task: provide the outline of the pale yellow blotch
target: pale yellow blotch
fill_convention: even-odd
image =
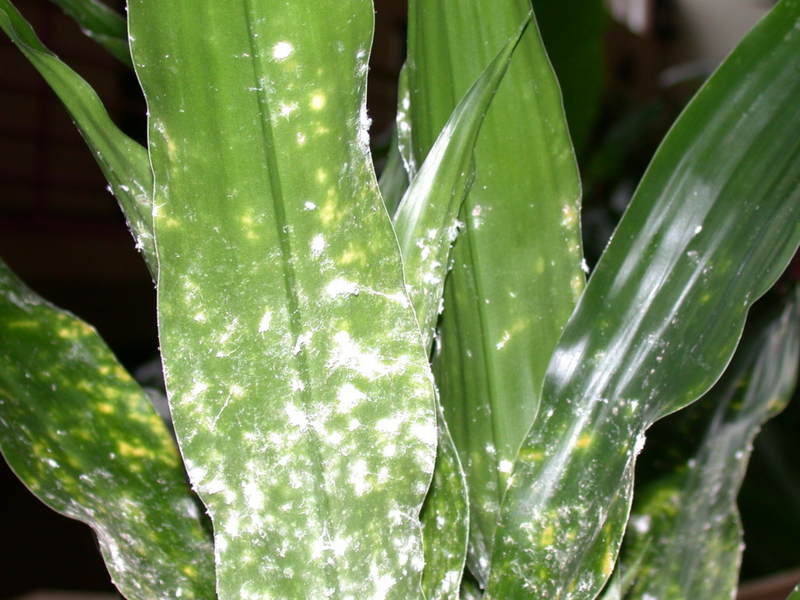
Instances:
[[[602,572],[605,576],[609,576],[612,572],[614,567],[615,559],[614,555],[611,551],[607,551],[604,556],[602,566]]]
[[[310,105],[313,110],[320,110],[325,107],[326,101],[326,97],[321,94],[316,94],[311,98]]]
[[[534,270],[536,274],[540,275],[544,273],[546,269],[546,262],[544,258],[540,257],[536,259],[534,266]]]
[[[357,264],[363,267],[366,267],[368,259],[367,254],[362,250],[350,247],[344,252],[337,262],[341,265]]]
[[[541,536],[540,543],[543,546],[548,546],[552,545],[555,540],[555,532],[554,527],[551,525],[546,527]]]
[[[186,565],[181,568],[181,570],[187,577],[194,578],[198,575],[197,569],[193,566],[191,565]]]
[[[329,128],[325,126],[319,126],[315,129],[314,133],[317,135],[322,135],[326,134],[330,132]]]
[[[140,458],[148,455],[148,450],[140,446],[133,446],[123,441],[120,441],[117,446],[119,454],[124,457],[131,457]]]
[[[576,447],[580,449],[585,449],[591,444],[593,437],[590,433],[583,433],[578,439],[576,443]]]
[[[62,328],[57,331],[58,336],[64,339],[77,339],[79,336],[79,331],[73,328]]]
[[[341,220],[341,215],[338,210],[338,203],[332,200],[328,200],[322,207],[320,210],[320,218],[322,222],[326,226],[338,221]]]
[[[240,220],[242,224],[248,227],[250,227],[254,225],[254,221],[252,217],[250,215],[246,215],[242,217],[241,216]]]
[[[39,323],[32,321],[13,321],[8,324],[9,329],[34,329],[39,327]]]
[[[576,298],[582,294],[584,287],[584,280],[582,276],[576,275],[571,279],[570,284],[571,290],[573,294]]]
[[[101,375],[106,376],[110,374],[111,370],[109,366],[100,366],[98,370]]]
[[[106,403],[99,403],[97,406],[98,411],[104,414],[113,414],[115,411],[114,407],[110,404]]]
[[[322,169],[318,169],[316,173],[316,178],[319,183],[323,183],[327,180],[328,176],[327,172],[326,171]]]
[[[171,228],[175,228],[179,226],[180,225],[179,221],[171,217],[167,217],[163,222],[164,226]]]

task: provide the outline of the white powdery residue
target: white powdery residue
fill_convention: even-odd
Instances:
[[[59,468],[60,464],[52,458],[48,458],[44,460],[50,467],[55,468]]]
[[[283,60],[289,57],[293,53],[294,49],[292,45],[287,42],[281,41],[276,44],[273,49],[273,57],[277,60]]]
[[[371,600],[385,600],[389,592],[396,582],[395,578],[388,574],[379,574],[377,565],[370,565],[370,579],[373,583],[375,587],[375,592]]]
[[[306,201],[304,204],[304,210],[311,211],[309,210],[314,210],[318,207],[317,206],[316,204],[310,201]]]
[[[261,510],[264,505],[264,495],[256,482],[251,480],[247,482],[243,485],[243,491],[246,503],[251,510]]]
[[[263,333],[270,330],[271,323],[273,312],[269,309],[265,311],[260,322],[258,330],[259,333]]]
[[[396,455],[396,449],[397,451],[395,444],[387,444],[384,448],[382,452],[383,456],[390,458]]]
[[[326,243],[323,235],[319,234],[312,239],[311,246],[311,253],[313,258],[319,258],[322,254],[326,246]]]
[[[192,402],[202,393],[207,390],[209,386],[204,382],[197,382],[187,396],[181,399],[181,403],[186,402]]]
[[[348,548],[350,543],[350,538],[345,539],[337,537],[329,545],[329,549],[333,552],[335,556],[340,557],[344,555]]]
[[[343,440],[343,436],[338,432],[334,432],[327,437],[326,440],[328,443],[335,446],[340,444]]]
[[[411,426],[410,430],[411,434],[424,443],[430,446],[436,446],[437,442],[437,429],[435,423],[427,424],[416,423]]]
[[[224,529],[227,535],[234,537],[238,536],[239,532],[239,519],[235,515],[230,517],[229,517],[224,526]]]
[[[281,104],[279,109],[279,113],[281,117],[288,118],[291,114],[293,112],[298,108],[298,103],[291,103],[289,104]]]
[[[496,450],[493,444],[487,444],[485,448],[485,451],[490,455],[494,455],[496,454]]]
[[[356,372],[365,377],[372,380],[385,376],[392,372],[402,370],[406,365],[401,361],[391,367],[384,364],[375,352],[363,352],[358,343],[354,342],[347,331],[340,331],[332,338],[337,347],[333,350],[331,358],[326,365],[328,369],[333,370],[339,367],[344,367]]]
[[[513,463],[508,460],[501,460],[498,465],[498,469],[501,473],[508,474],[512,473],[513,467]]]
[[[390,418],[385,418],[378,421],[375,426],[376,430],[386,433],[394,434],[398,431],[400,426],[406,418],[401,415]]]
[[[499,341],[496,345],[496,350],[501,350],[510,339],[510,335],[508,332],[504,331],[504,335],[500,342]]]
[[[352,485],[357,496],[362,496],[369,489],[369,485],[366,480],[366,476],[368,475],[368,470],[366,462],[363,460],[358,460],[351,466],[348,482]]]
[[[694,233],[695,235],[699,234],[702,230],[704,228],[700,225],[699,225],[695,228]]]
[[[314,333],[309,331],[299,335],[296,341],[292,350],[292,355],[297,355],[305,345],[307,345],[311,340]]]
[[[329,297],[334,298],[341,296],[352,295],[359,295],[359,285],[341,278],[337,278],[330,282],[326,287],[326,293]]]
[[[646,437],[644,433],[641,433],[637,436],[634,448],[634,456],[638,456],[644,448],[646,440]]]
[[[357,419],[351,419],[348,425],[348,430],[353,431],[359,428],[360,428],[361,424],[359,420]]]
[[[345,383],[339,390],[337,397],[339,403],[337,409],[339,413],[348,414],[360,401],[367,399],[367,396],[350,383]]]
[[[379,484],[383,484],[387,482],[390,478],[390,473],[387,467],[382,467],[379,471],[377,475],[377,480]]]
[[[363,101],[361,105],[359,118],[358,141],[363,148],[368,149],[370,144],[370,136],[369,131],[372,121],[367,112],[366,101]]]
[[[227,485],[221,480],[217,478],[208,483],[201,486],[202,491],[209,495],[216,494],[225,490]]]
[[[308,427],[308,417],[304,412],[293,404],[290,404],[285,407],[285,411],[289,419],[290,424],[293,425],[303,431]]]
[[[190,460],[186,459],[185,464],[186,470],[191,482],[195,485],[199,485],[206,476],[206,471],[203,467],[195,466]]]
[[[587,262],[585,258],[584,257],[581,261],[581,268],[584,272],[584,273],[588,274],[590,273],[590,269]]]
[[[442,592],[446,594],[453,592],[458,589],[461,577],[461,571],[448,571],[445,575],[442,581],[441,588]]]

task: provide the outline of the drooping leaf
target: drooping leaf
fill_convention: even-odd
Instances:
[[[189,487],[175,443],[141,389],[123,369],[93,329],[71,315],[47,304],[26,287],[0,262],[0,450],[14,472],[37,497],[55,511],[88,524],[94,530],[112,580],[128,600],[178,597],[205,600],[215,598],[212,540],[201,521],[201,507]]]
[[[191,479],[214,521],[219,595],[223,600],[261,597],[418,599],[423,562],[419,511],[431,479],[436,449],[436,418],[430,367],[404,285],[400,252],[377,187],[370,160],[364,94],[373,16],[370,0],[281,3],[225,1],[135,0],[129,6],[132,55],[149,107],[150,152],[156,180],[155,234],[159,259],[158,310],[164,369],[175,427]]]
[[[81,77],[60,60],[41,43],[30,26],[8,0],[0,0],[0,26],[41,74],[64,104],[87,143],[110,185],[111,190],[123,208],[136,243],[155,279],[157,268],[152,230],[151,203],[153,180],[147,152],[142,146],[124,134],[114,125],[96,93]]]
[[[492,578],[487,594],[492,599],[521,597],[560,599],[594,598],[612,571],[624,528],[630,500],[630,474],[646,428],[659,418],[693,402],[713,384],[730,360],[750,305],[768,289],[792,257],[800,239],[800,114],[796,109],[800,78],[795,59],[800,51],[800,1],[784,0],[749,34],[696,96],[664,141],[596,270],[554,353],[543,388],[543,409],[518,455],[498,526]]]
[[[132,68],[127,36],[127,25],[123,16],[98,0],[51,0],[66,12],[72,19],[76,21],[86,35],[108,50],[114,56],[125,65]]]
[[[488,112],[474,152],[476,179],[460,214],[464,227],[453,250],[453,270],[449,275],[440,330],[440,350],[434,367],[445,415],[468,477],[471,516],[470,567],[482,584],[486,584],[497,513],[509,467],[537,411],[539,392],[549,357],[583,287],[578,213],[580,186],[557,84],[535,25],[526,30]],[[435,2],[418,0],[409,3],[408,69],[413,156],[420,162],[426,157],[457,102],[518,26],[531,7],[527,0]]]
[[[742,548],[742,533],[735,500],[748,462],[753,440],[762,423],[785,408],[797,382],[799,320],[797,302],[790,302],[783,310],[769,315],[745,329],[744,340],[720,381],[698,402],[659,423],[662,443],[657,446],[660,455],[669,456],[671,465],[662,476],[636,492],[622,558],[644,554],[632,589],[626,598],[644,599],[653,597],[665,600],[692,598],[728,600],[735,594]],[[639,463],[647,465],[650,454],[646,451]]]

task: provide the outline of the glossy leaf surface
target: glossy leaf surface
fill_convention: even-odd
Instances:
[[[150,600],[154,598],[186,598],[208,600],[215,597],[211,538],[201,521],[201,507],[188,485],[175,443],[141,389],[124,370],[94,330],[81,321],[39,299],[0,262],[0,449],[14,472],[39,499],[59,513],[86,523],[94,529],[111,578],[128,600]]]
[[[580,187],[557,84],[534,24],[526,30],[489,110],[474,152],[475,182],[460,214],[464,227],[453,250],[453,269],[448,279],[441,325],[441,346],[435,367],[444,411],[467,474],[471,497],[471,536],[470,567],[482,583],[486,582],[498,507],[512,460],[536,413],[540,388],[549,356],[583,286],[578,218]],[[420,161],[427,155],[457,102],[520,24],[531,5],[523,0],[442,3],[420,0],[409,3],[409,76],[411,131],[415,160]]]
[[[81,77],[61,61],[40,42],[30,26],[8,0],[0,0],[0,26],[41,74],[66,107],[99,164],[125,214],[137,245],[154,277],[157,271],[157,266],[152,232],[151,203],[153,180],[147,152],[142,146],[124,134],[114,125],[96,93]]]
[[[662,476],[642,489],[637,488],[624,548],[623,561],[643,553],[644,559],[638,567],[634,584],[627,598],[636,599],[659,598],[665,600],[696,598],[727,600],[735,595],[742,547],[742,532],[736,504],[736,498],[749,458],[753,440],[762,424],[786,407],[797,381],[800,321],[796,302],[792,302],[782,311],[769,315],[745,330],[743,341],[721,380],[697,403],[669,417],[657,426],[661,443],[654,447],[658,455],[670,457],[672,463]],[[649,446],[639,462],[646,467],[650,462]]]
[[[106,49],[125,65],[132,68],[127,36],[127,25],[124,17],[103,3],[98,0],[52,0],[54,4],[58,5],[73,19],[78,23],[84,33]]]
[[[546,406],[520,451],[503,505],[488,596],[492,598],[594,598],[611,572],[624,529],[631,491],[628,481],[646,428],[655,420],[694,401],[716,381],[732,355],[750,305],[770,287],[795,252],[800,236],[800,114],[796,109],[800,78],[795,59],[800,52],[800,1],[784,0],[749,34],[695,98],[665,139],[593,276],[554,353],[543,389]]]
[[[399,249],[371,167],[364,99],[373,14],[369,0],[327,1],[303,4],[232,0],[185,3],[179,0],[135,0],[128,6],[133,58],[149,107],[150,152],[156,180],[155,232],[159,260],[158,311],[165,375],[175,426],[192,483],[208,508],[215,527],[218,591],[221,598],[357,598],[410,599],[419,597],[423,558],[419,511],[431,479],[437,438],[432,382],[427,357],[404,285]]]

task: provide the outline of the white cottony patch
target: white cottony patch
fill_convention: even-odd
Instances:
[[[306,414],[302,410],[297,408],[294,404],[289,404],[285,407],[285,411],[289,419],[289,423],[303,430],[308,426],[308,419]]]
[[[410,429],[412,434],[424,443],[430,446],[435,446],[437,443],[437,429],[435,423],[427,424],[422,424],[419,423],[412,425]]]
[[[498,470],[502,473],[507,474],[511,473],[513,469],[513,463],[508,460],[501,460],[498,466]]]
[[[373,121],[368,117],[366,102],[364,101],[361,106],[359,119],[358,140],[361,145],[366,148],[369,148],[370,140],[369,130]]]
[[[308,201],[306,201],[304,205],[304,210],[313,210],[317,208],[317,206],[314,202]]]
[[[581,268],[586,274],[590,274],[590,269],[587,262],[585,258],[583,258],[581,262]]]
[[[699,225],[695,228],[694,233],[695,235],[699,234],[702,230],[704,228],[700,225]]]
[[[352,370],[369,379],[373,380],[404,368],[404,364],[402,360],[395,365],[390,367],[382,362],[378,354],[373,352],[364,352],[357,343],[352,340],[348,332],[340,330],[333,339],[337,346],[333,351],[331,358],[326,365],[329,369],[333,370],[339,367],[344,367]]]
[[[500,342],[499,341],[496,345],[496,349],[498,350],[502,349],[505,345],[510,339],[510,337],[511,337],[509,333],[504,331],[504,335]]]
[[[298,103],[293,103],[289,104],[281,104],[279,111],[280,116],[285,117],[289,117],[298,107]]]
[[[333,298],[346,295],[358,295],[359,291],[358,284],[345,280],[341,278],[337,278],[330,282],[326,287],[326,294]]]
[[[273,49],[273,57],[277,60],[283,60],[289,57],[293,53],[294,49],[290,43],[282,41],[276,44]]]
[[[203,491],[207,494],[215,494],[225,490],[226,486],[222,480],[216,478],[209,483],[201,486],[202,491]]]
[[[379,574],[378,569],[376,565],[371,565],[370,570],[370,579],[373,583],[375,587],[375,593],[371,600],[385,600],[389,592],[396,582],[395,578],[388,574]]]
[[[350,383],[345,383],[339,390],[337,397],[339,403],[337,409],[339,413],[348,413],[361,401],[367,399],[367,396]]]
[[[639,455],[645,446],[646,438],[644,433],[640,433],[636,439],[634,450],[634,456]]]
[[[319,234],[312,239],[311,246],[311,252],[313,258],[319,258],[323,252],[326,246],[325,240],[323,235]]]
[[[259,333],[264,333],[270,329],[271,322],[273,314],[271,310],[266,310],[260,322],[258,330]]]
[[[299,335],[292,350],[292,355],[297,355],[305,345],[307,345],[311,340],[314,333],[309,331]]]
[[[243,485],[243,489],[245,500],[249,508],[253,510],[261,510],[264,505],[264,495],[256,482],[251,480],[247,482]]]
[[[397,417],[380,419],[376,424],[375,428],[379,431],[386,433],[396,433],[404,420],[404,416],[395,416]]]
[[[352,466],[350,470],[350,475],[348,480],[353,486],[357,496],[362,496],[369,488],[366,478],[368,470],[365,460],[357,460]]]

